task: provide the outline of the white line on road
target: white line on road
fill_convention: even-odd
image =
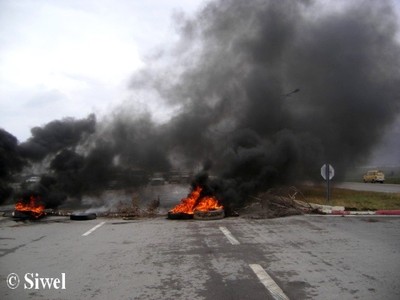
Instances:
[[[270,293],[274,299],[279,300],[289,300],[289,299],[284,293],[282,290],[269,275],[259,264],[249,264],[250,267],[254,272],[257,276],[261,282],[267,289]]]
[[[100,223],[92,228],[92,229],[89,230],[83,234],[81,235],[83,236],[87,236],[100,227],[106,223],[107,222],[102,222]]]
[[[241,244],[239,242],[231,233],[226,227],[222,227],[222,226],[218,228],[224,233],[224,234],[231,243],[233,245],[237,245]]]

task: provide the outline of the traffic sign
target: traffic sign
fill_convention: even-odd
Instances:
[[[327,204],[329,204],[330,200],[330,181],[334,176],[335,172],[333,167],[329,164],[324,164],[321,168],[321,174],[324,180],[326,180],[327,186],[326,192],[327,198]]]
[[[334,176],[335,174],[334,168],[329,164],[324,164],[321,168],[321,175],[325,181],[328,177],[330,181]]]

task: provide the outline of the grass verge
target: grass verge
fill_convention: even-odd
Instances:
[[[385,179],[385,183],[392,184],[400,184],[400,177],[394,177],[392,178],[387,178]]]
[[[326,203],[326,190],[325,186],[301,186],[299,189],[307,202],[326,205],[326,204],[336,206],[344,206],[348,209],[353,210],[381,210],[379,209],[387,210],[400,209],[400,193],[384,193],[376,192],[358,191],[336,188],[331,189],[330,203]],[[297,200],[303,200],[302,198]]]

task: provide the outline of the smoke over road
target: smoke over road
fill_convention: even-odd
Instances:
[[[33,161],[40,161],[50,154],[55,154],[59,151],[71,147],[73,148],[79,144],[81,140],[85,138],[84,134],[89,135],[94,132],[96,120],[94,115],[90,115],[87,119],[77,120],[71,118],[67,118],[61,121],[57,120],[51,122],[42,127],[35,127],[31,129],[32,137],[20,145],[20,151],[23,156]]]
[[[367,159],[371,151],[399,113],[400,77],[400,48],[396,38],[398,27],[395,13],[390,1],[353,1],[334,8],[321,1],[220,0],[209,2],[194,18],[176,15],[180,39],[173,49],[167,49],[151,62],[151,66],[133,75],[130,86],[134,94],[139,90],[151,91],[158,96],[163,106],[173,106],[175,112],[169,120],[159,125],[150,113],[132,114],[129,109],[133,104],[118,109],[105,120],[98,122],[95,133],[93,118],[79,124],[79,138],[62,139],[65,143],[42,143],[40,148],[36,142],[47,129],[57,129],[55,123],[33,133],[33,139],[20,146],[32,159],[41,160],[46,153],[60,153],[61,148],[68,148],[71,153],[58,154],[58,166],[62,165],[63,158],[79,162],[76,171],[82,174],[95,174],[99,176],[118,166],[142,168],[150,171],[165,170],[172,168],[193,168],[204,161],[204,172],[197,176],[228,204],[240,205],[245,194],[254,193],[275,185],[316,176],[321,165],[328,161],[336,167],[338,176],[343,175],[347,166]],[[86,146],[86,153],[78,153],[70,146],[78,142]],[[216,175],[218,179],[206,180],[206,172]],[[86,163],[90,157],[95,163]],[[100,178],[99,184],[108,181]]]
[[[399,45],[394,38],[398,29],[395,15],[389,1],[354,1],[336,9],[329,9],[318,1],[250,1],[222,0],[209,3],[194,19],[180,18],[181,40],[175,51],[166,57],[172,61],[169,65],[144,71],[133,79],[132,88],[143,86],[154,88],[168,104],[180,105],[180,112],[165,125],[159,147],[180,154],[188,163],[207,159],[213,163],[211,171],[223,178],[225,183],[240,194],[254,192],[275,184],[314,176],[322,163],[328,161],[337,167],[339,177],[347,166],[365,160],[386,129],[395,119],[399,110]]]

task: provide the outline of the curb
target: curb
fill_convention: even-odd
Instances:
[[[330,214],[333,215],[384,215],[388,216],[395,215],[400,215],[400,210],[386,210],[366,211],[356,211],[336,210],[332,210]]]
[[[342,210],[344,211],[333,211],[329,214],[334,215],[374,215],[377,213],[374,211],[348,211]]]
[[[377,215],[400,215],[400,210],[378,210],[374,213]]]
[[[387,210],[365,211],[351,211],[345,210],[345,207],[341,206],[331,206],[327,205],[311,204],[312,208],[319,212],[319,213],[329,215],[381,215],[392,216],[390,215],[396,216],[400,215],[400,210]]]

